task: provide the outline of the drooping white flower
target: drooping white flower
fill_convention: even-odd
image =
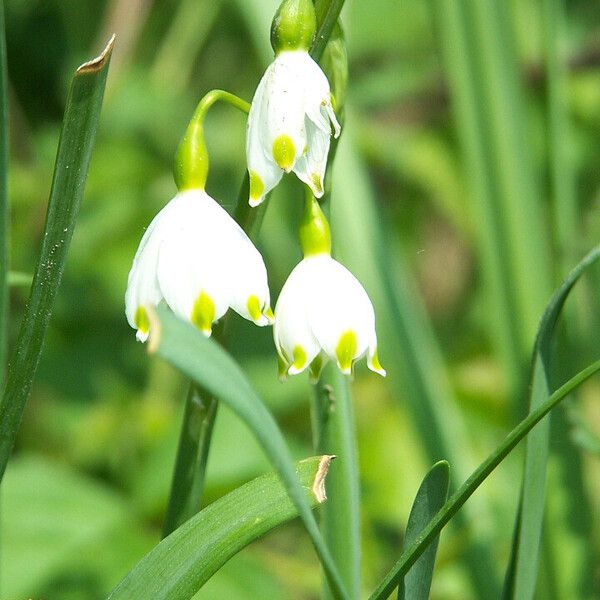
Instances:
[[[316,197],[323,196],[323,183],[330,144],[331,125],[336,138],[340,133],[340,126],[333,110],[329,82],[321,69],[304,48],[280,51],[267,69],[255,93],[248,119],[246,150],[250,183],[250,205],[255,206],[261,203],[265,194],[275,187],[285,172],[292,171],[311,188]]]
[[[149,327],[147,307],[155,306],[163,300],[179,316],[193,323],[207,336],[211,334],[213,324],[231,307],[242,316],[262,326],[268,324],[272,319],[266,269],[261,255],[244,232],[222,207],[203,190],[191,189],[179,193],[160,211],[150,224],[141,241],[130,272],[125,300],[128,323],[137,331],[137,338],[142,341],[147,340]]]
[[[350,374],[355,361],[367,353],[367,364],[370,369],[382,375],[386,373],[378,361],[374,310],[371,302],[362,285],[345,267],[325,253],[307,256],[292,271],[281,292],[275,310],[274,339],[280,359],[281,370],[288,374],[296,374],[302,372],[313,363],[313,376],[318,376],[321,358],[334,360],[343,373]]]

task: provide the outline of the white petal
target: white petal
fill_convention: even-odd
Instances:
[[[308,185],[311,189],[316,198],[322,197],[324,192],[323,187],[328,155],[330,144],[330,132],[324,132],[314,124],[308,117],[306,120],[307,144],[307,152],[296,163],[294,170],[299,179]]]
[[[305,264],[303,260],[290,274],[279,296],[275,311],[274,338],[278,353],[283,356],[289,369],[289,374],[298,374],[308,367],[314,358],[319,354],[320,348],[316,339],[312,334],[306,312],[308,301],[307,294],[310,290],[310,273],[306,272]],[[304,360],[296,360],[303,352]]]
[[[237,313],[261,326],[267,325],[271,322],[265,313],[270,312],[270,295],[268,286],[267,271],[262,256],[245,233],[232,218],[230,228],[224,235],[228,250],[225,254],[228,264],[228,269],[230,281],[230,292],[229,301],[230,305]],[[256,303],[261,314],[252,314],[250,306],[252,302]]]
[[[272,64],[264,74],[254,95],[247,123],[246,151],[250,183],[250,205],[255,206],[261,203],[267,193],[276,186],[284,173],[273,160],[270,148],[264,148],[261,139],[261,132],[267,128],[266,112],[268,108],[268,100],[265,94],[266,83],[271,77]]]
[[[316,292],[310,296],[309,313],[309,320],[313,334],[322,348],[332,360],[337,360],[336,353],[340,339],[345,333],[353,332],[357,343],[353,358],[357,359],[364,354],[375,336],[375,320],[373,306],[366,292],[358,280],[342,265],[327,255],[320,255],[303,260],[311,265],[311,285]]]
[[[303,74],[303,67],[307,53],[299,50],[295,51],[282,52],[277,56],[265,75],[266,80],[263,95],[264,116],[266,121],[261,130],[261,144],[267,156],[273,157],[274,162],[278,163],[274,156],[274,147],[278,140],[284,136],[290,140],[293,145],[293,156],[285,170],[291,171],[296,161],[303,153],[306,142],[304,126],[305,108],[305,100]]]
[[[140,307],[154,306],[158,305],[162,298],[156,275],[156,270],[158,262],[158,250],[160,243],[159,237],[155,235],[155,231],[163,216],[161,211],[153,220],[143,236],[135,256],[129,273],[125,301],[126,314],[128,322],[132,328],[137,329],[136,315]],[[138,330],[137,336],[140,341],[145,341],[148,335],[147,331]]]

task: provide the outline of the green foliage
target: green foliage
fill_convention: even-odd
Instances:
[[[108,597],[112,600],[124,599],[131,600],[149,598],[176,600],[185,600],[192,597],[222,565],[246,545],[273,529],[298,515],[298,511],[281,482],[278,474],[269,474],[260,477],[240,487],[216,501],[198,513],[152,549]],[[325,480],[331,457],[321,456],[302,461],[296,464],[296,474],[302,487],[306,502],[313,507],[324,501]]]
[[[397,556],[415,492],[430,465],[441,458],[451,462],[454,491],[525,413],[528,358],[541,308],[558,273],[565,274],[600,238],[597,200],[600,187],[600,74],[590,52],[599,20],[594,1],[473,3],[373,0],[346,3],[343,12],[350,70],[346,101],[347,119],[333,175],[332,229],[334,253],[365,285],[375,305],[381,358],[389,377],[381,382],[359,366],[352,384],[360,478],[362,593],[372,591]],[[267,32],[278,2],[274,0],[167,0],[127,12],[122,1],[5,2],[11,105],[10,235],[11,279],[8,343],[14,349],[28,294],[24,274],[34,272],[71,71],[113,30],[118,38],[86,190],[41,359],[2,490],[0,550],[0,598],[102,599],[160,539],[187,385],[177,372],[136,343],[123,315],[123,297],[130,263],[145,226],[175,192],[171,172],[174,150],[199,99],[210,89],[223,88],[249,101],[272,53]],[[597,506],[598,379],[590,380],[552,423],[541,566],[536,585],[538,596],[588,600],[576,580],[587,576],[600,555],[598,518],[577,522],[586,506]],[[524,464],[518,447],[450,522],[440,539],[431,596],[437,600],[496,598],[509,553]],[[295,521],[251,545],[213,576],[197,598],[315,598],[321,587],[316,559],[301,525]],[[233,315],[230,321],[231,352],[275,418],[295,459],[311,454],[308,382],[301,377],[279,384],[270,330],[254,328]],[[565,306],[566,337],[558,324],[549,376],[552,387],[596,358],[600,332],[599,267],[591,267]],[[217,416],[206,478],[205,504],[270,469],[260,446],[238,417],[223,405]],[[301,193],[292,178],[285,178],[268,207],[258,243],[267,263],[273,301],[301,253],[294,237],[301,214]],[[244,168],[244,118],[225,107],[212,111],[205,132],[212,162],[207,188],[233,212]],[[546,78],[546,60],[552,55],[558,75]],[[560,457],[564,447],[577,458],[578,468]],[[32,504],[29,527],[25,504]],[[579,488],[563,475],[579,478]]]

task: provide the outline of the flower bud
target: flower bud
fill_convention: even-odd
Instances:
[[[284,0],[278,9],[273,20],[271,28],[271,44],[276,54],[283,51],[300,49],[308,51],[314,39],[316,32],[316,17],[312,0]]]

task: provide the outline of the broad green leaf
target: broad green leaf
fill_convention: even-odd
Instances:
[[[284,438],[272,416],[251,386],[235,361],[219,346],[212,340],[208,339],[191,325],[179,319],[163,306],[159,306],[156,313],[152,312],[152,331],[149,350],[156,353],[178,369],[209,394],[227,404],[248,426],[259,442],[283,481],[297,509],[320,559],[337,598],[349,598],[331,555],[319,531],[317,524],[295,473],[292,459]]]
[[[8,304],[8,289],[10,285],[8,269],[9,249],[9,224],[10,220],[9,211],[8,186],[9,149],[8,128],[9,124],[8,111],[8,84],[5,31],[4,12],[4,2],[0,0],[0,394],[4,388],[5,376],[5,366],[8,340],[7,339],[9,311]]]
[[[508,570],[505,582],[505,593],[514,598],[525,599],[533,597],[537,580],[538,555],[544,514],[545,494],[545,482],[549,445],[549,422],[546,418],[527,440],[523,484],[510,563],[514,565],[514,569]],[[587,255],[573,270],[555,293],[542,318],[536,341],[532,366],[530,400],[530,412],[540,406],[550,394],[550,346],[556,323],[566,300],[572,288],[589,267],[595,264],[600,257],[600,245]]]
[[[440,461],[433,466],[424,479],[418,491],[408,520],[403,547],[407,548],[416,541],[423,530],[442,507],[447,499],[449,481],[449,464],[445,461]],[[428,600],[430,591],[439,537],[436,537],[431,543],[427,549],[410,569],[399,587],[398,600]]]
[[[206,507],[164,539],[149,553],[135,567],[110,595],[110,600],[144,600],[148,598],[155,600],[189,600],[219,568],[240,550],[275,527],[299,515],[297,508],[290,499],[277,474],[269,474],[260,477],[240,487]],[[324,481],[332,456],[320,456],[297,462],[295,470],[306,507],[314,507],[325,500]]]
[[[32,285],[33,276],[27,273],[18,272],[12,271],[7,272],[7,282],[9,287],[15,287],[19,286],[28,287]]]
[[[95,138],[114,38],[112,38],[100,56],[78,67],[73,80],[65,111],[63,126],[59,143],[41,250],[33,281],[30,296],[8,372],[6,389],[0,404],[0,480],[3,476],[19,428],[25,406],[41,354],[45,335],[64,268],[83,193]]]
[[[387,598],[401,578],[424,551],[427,546],[488,476],[543,417],[551,411],[559,402],[600,369],[600,359],[574,376],[551,395],[547,394],[541,403],[532,409],[526,418],[519,423],[507,436],[497,449],[484,461],[452,496],[435,516],[417,541],[406,550],[396,564],[388,573],[372,595],[370,600],[381,600]],[[594,263],[600,254],[600,247],[597,247],[575,267],[563,285],[558,288],[548,303],[539,331],[533,355],[534,369],[542,348],[547,355],[553,327],[567,296],[582,273]],[[514,560],[510,560],[509,573],[513,572]]]

